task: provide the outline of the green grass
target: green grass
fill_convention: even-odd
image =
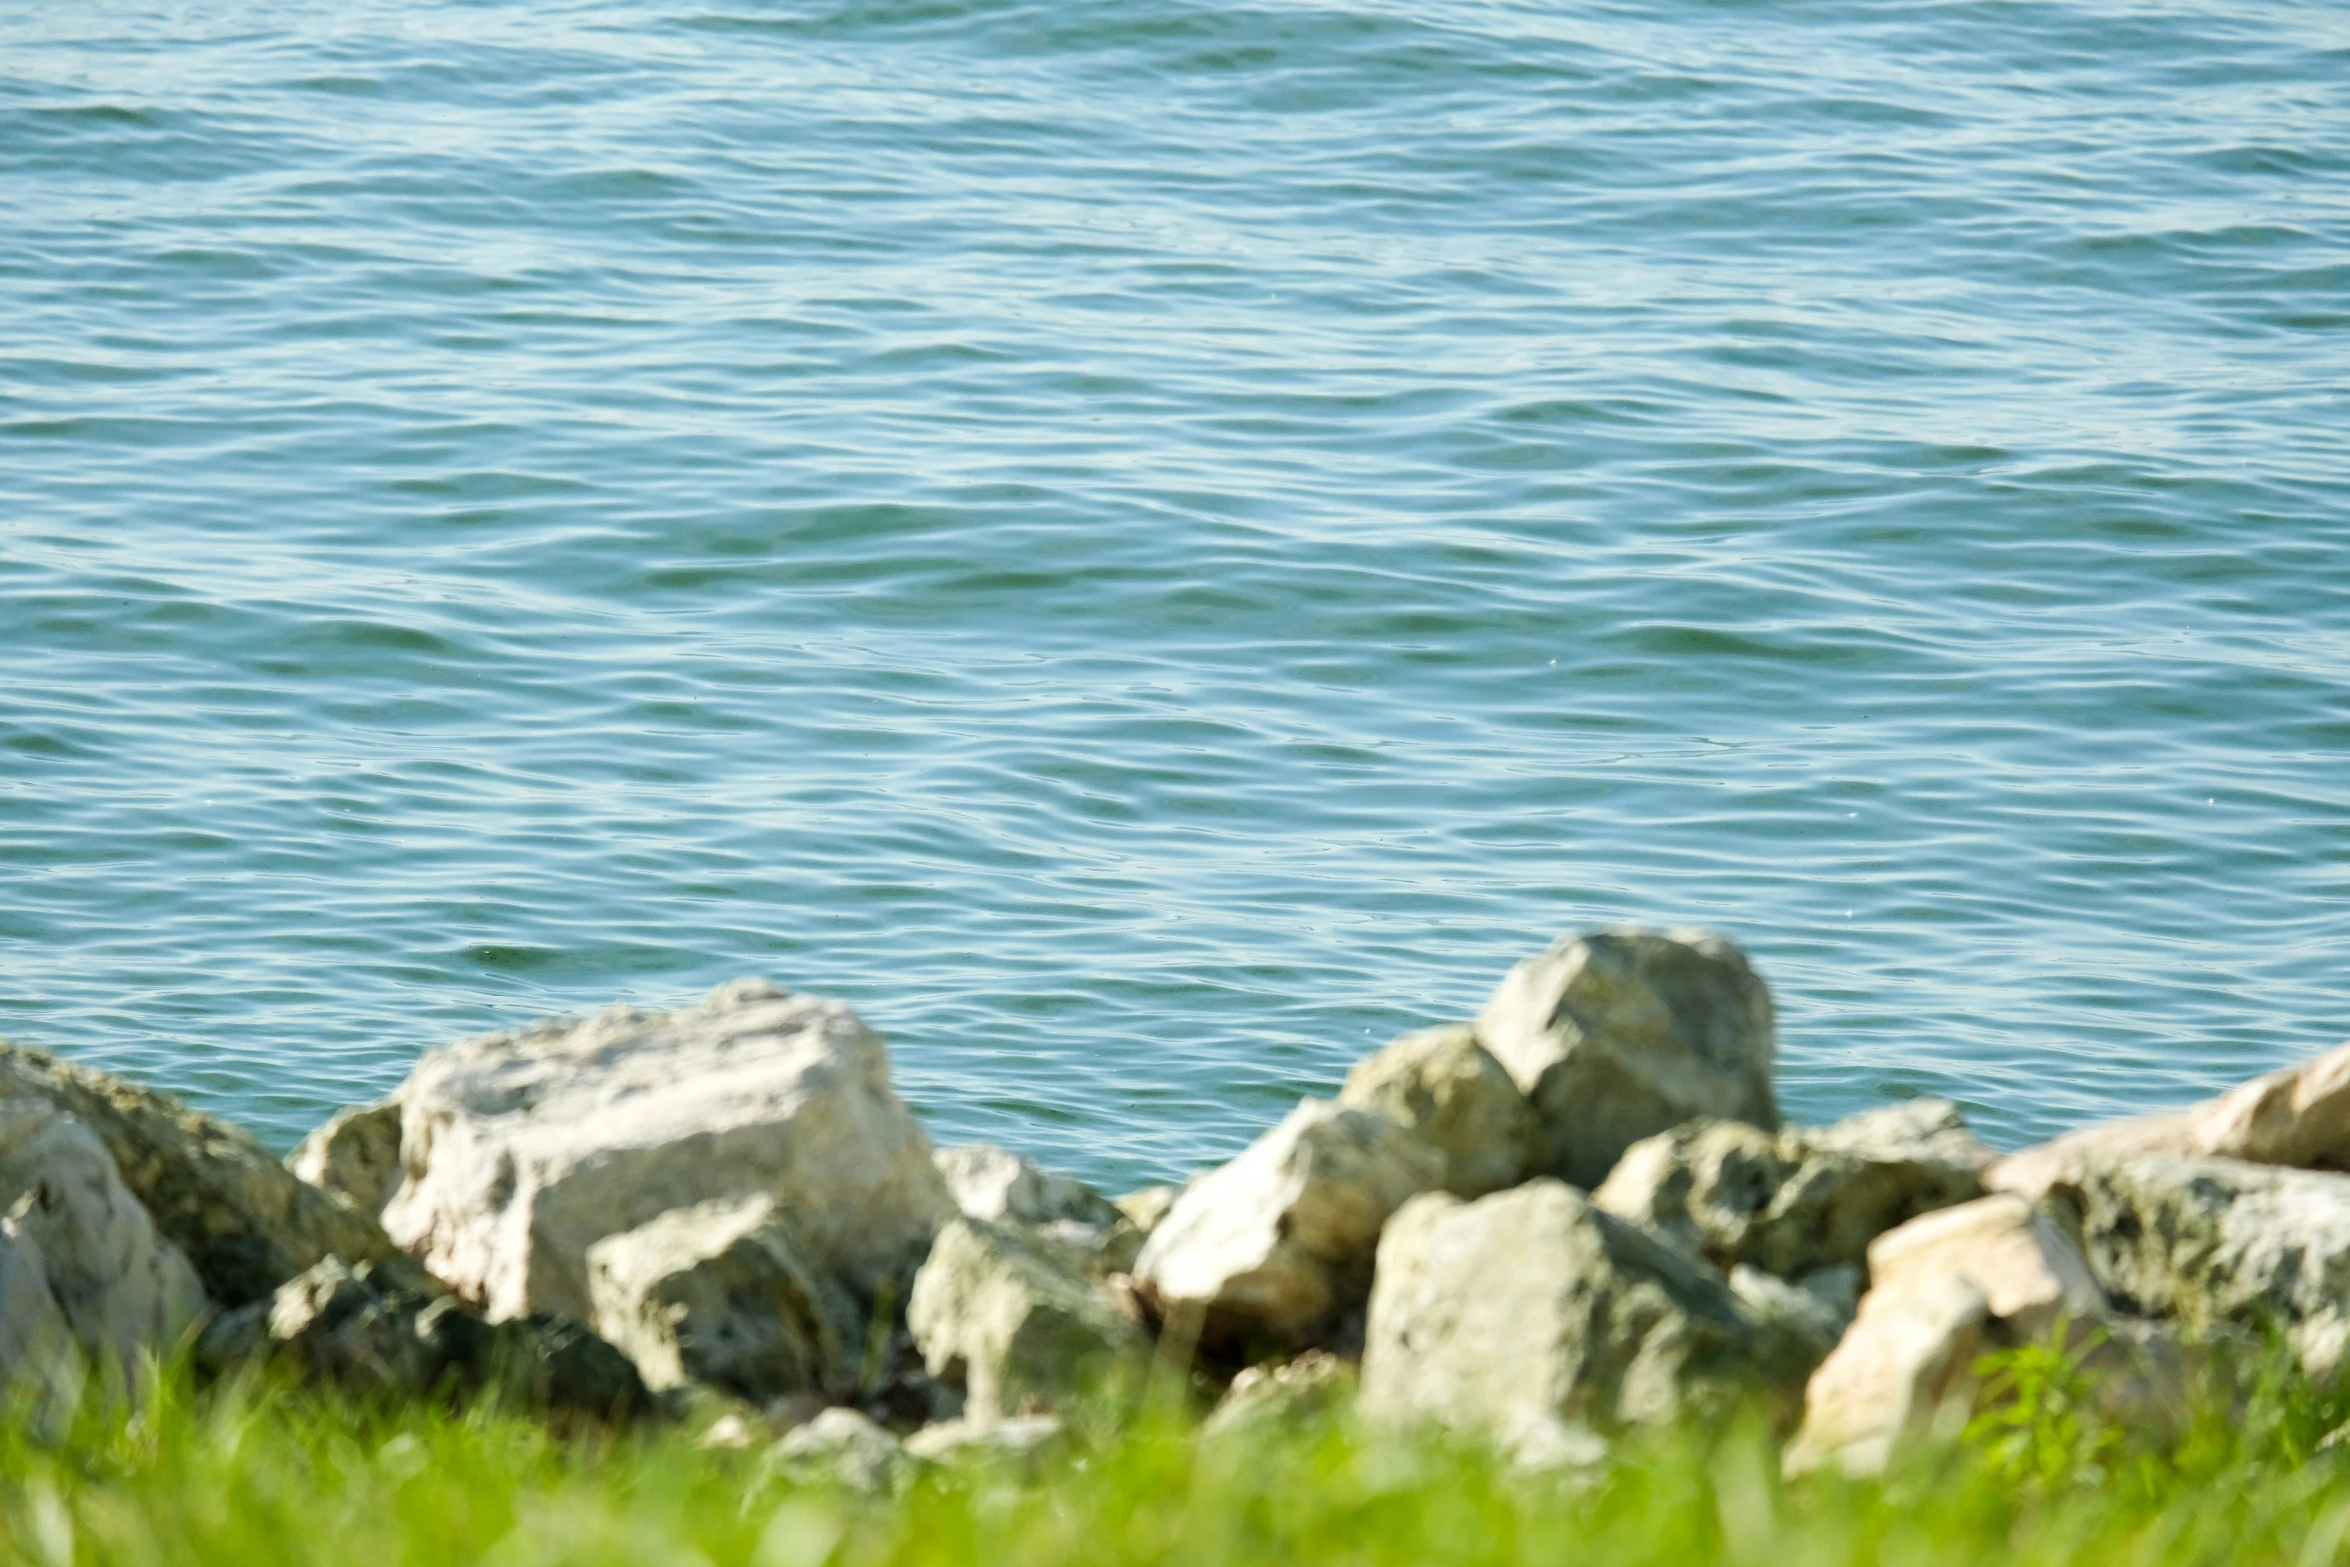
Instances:
[[[2160,1432],[2100,1415],[2094,1390],[2058,1357],[2021,1352],[1998,1367],[2010,1397],[1955,1446],[1920,1456],[1883,1482],[1780,1481],[1771,1442],[1750,1424],[1629,1441],[1606,1468],[1574,1477],[1522,1475],[1473,1446],[1362,1435],[1339,1422],[1205,1441],[1171,1420],[1131,1424],[1024,1480],[1001,1472],[932,1473],[892,1500],[793,1485],[764,1470],[756,1453],[699,1451],[678,1431],[556,1434],[486,1406],[459,1413],[373,1408],[284,1386],[237,1385],[199,1393],[173,1375],[131,1421],[92,1404],[67,1432],[38,1441],[16,1420],[0,1438],[0,1560],[55,1564],[356,1563],[371,1567],[572,1564],[636,1567],[894,1563],[1056,1564],[1387,1563],[1798,1564],[2327,1563],[2350,1558],[2350,1449],[2321,1445],[2350,1411],[2343,1389],[2308,1386],[2272,1358],[2248,1392],[2211,1397],[2183,1431]]]

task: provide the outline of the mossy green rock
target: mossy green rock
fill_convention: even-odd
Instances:
[[[150,1213],[158,1230],[188,1257],[213,1302],[228,1308],[267,1299],[278,1286],[332,1254],[353,1261],[392,1259],[399,1254],[375,1219],[295,1177],[252,1135],[167,1096],[24,1047],[0,1043],[0,1097],[38,1099],[78,1116],[107,1148],[124,1182]]]
[[[1603,1209],[1663,1234],[1724,1268],[1747,1264],[1786,1278],[1829,1267],[1863,1264],[1870,1242],[1912,1218],[1982,1196],[1981,1169],[1992,1157],[1947,1101],[1921,1100],[1862,1113],[1827,1128],[1767,1132],[1744,1122],[1700,1119],[1642,1141],[1629,1149],[1592,1198]]]

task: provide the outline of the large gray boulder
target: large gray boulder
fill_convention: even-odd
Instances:
[[[1790,1409],[1823,1346],[1778,1317],[1748,1308],[1718,1271],[1680,1249],[1598,1208],[1567,1184],[1545,1177],[1469,1204],[1443,1193],[1418,1196],[1393,1217],[1380,1244],[1363,1360],[1360,1408],[1375,1421],[1485,1429],[1512,1441],[1520,1430],[1601,1430],[1705,1415],[1750,1398],[1779,1413]]]
[[[891,1089],[884,1043],[841,1002],[793,996],[761,980],[723,986],[700,1005],[669,1014],[624,1007],[457,1043],[426,1055],[401,1091],[404,1182],[383,1214],[387,1230],[441,1278],[498,1319],[544,1310],[583,1320],[593,1312],[587,1256],[596,1242],[693,1204],[760,1194],[772,1198],[808,1268],[863,1295],[908,1277],[953,1207],[920,1126]]]
[[[2350,1043],[2322,1056],[2251,1080],[2221,1095],[2180,1111],[2136,1117],[2082,1129],[2002,1159],[1987,1175],[1988,1184],[2036,1201],[2055,1187],[2076,1183],[2089,1159],[2141,1155],[2223,1159],[2317,1170],[2350,1171]]]
[[[1981,1197],[1981,1169],[1993,1158],[1946,1100],[1918,1100],[1861,1113],[1827,1128],[1789,1129],[1773,1134],[1743,1122],[1703,1119],[1633,1144],[1592,1196],[1599,1207],[1665,1235],[1726,1269],[1745,1264],[1785,1277],[1864,1262],[1871,1241],[1918,1215]]]
[[[2332,1377],[2350,1361],[2350,1174],[2299,1170],[2235,1160],[2099,1154],[2086,1158],[2074,1180],[2050,1192],[2049,1200],[2073,1221],[2096,1279],[2122,1309],[2172,1321],[2197,1336],[2279,1328],[2312,1376]]]
[[[1376,1111],[1397,1120],[1427,1140],[1445,1157],[1444,1189],[1468,1199],[1513,1186],[1525,1177],[1539,1139],[1539,1124],[1532,1107],[1500,1062],[1479,1044],[1471,1026],[1451,1025],[1406,1033],[1355,1065],[1337,1101],[1343,1107]]]
[[[37,1275],[83,1356],[127,1389],[137,1388],[143,1357],[168,1351],[186,1334],[207,1306],[200,1280],[182,1252],[159,1234],[149,1214],[122,1180],[107,1148],[82,1120],[37,1100],[0,1101],[0,1231],[28,1267],[28,1280]]]
[[[803,1259],[771,1196],[757,1193],[674,1209],[635,1228],[599,1239],[587,1251],[592,1328],[633,1360],[648,1386],[660,1391],[693,1381],[761,1405],[794,1393],[847,1393],[854,1384],[862,1344],[861,1317],[842,1288],[819,1277]]]
[[[331,1254],[355,1260],[392,1257],[396,1251],[377,1221],[294,1176],[250,1134],[165,1096],[27,1048],[0,1043],[0,1099],[37,1101],[78,1117],[107,1149],[120,1176],[162,1235],[183,1252],[215,1304],[231,1307],[270,1297],[278,1285]]]
[[[364,1105],[343,1108],[306,1136],[285,1159],[286,1167],[301,1180],[328,1192],[371,1217],[379,1216],[400,1183],[400,1105],[389,1098]]]
[[[86,1383],[88,1364],[73,1331],[48,1284],[46,1263],[36,1242],[17,1236],[0,1220],[0,1395],[20,1407],[42,1435],[55,1435],[74,1414]]]
[[[1188,1186],[1150,1235],[1134,1267],[1138,1289],[1166,1322],[1166,1331],[1255,1358],[1264,1351],[1305,1347],[1367,1297],[1379,1235],[1388,1218],[1411,1196],[1439,1187],[1446,1171],[1443,1155],[1423,1138],[1385,1115],[1307,1100],[1242,1154]]]
[[[913,1285],[906,1320],[932,1377],[963,1388],[969,1417],[991,1422],[1044,1411],[1097,1391],[1139,1368],[1147,1352],[1147,1337],[1101,1286],[1074,1266],[1064,1252],[1016,1225],[967,1218],[950,1222],[939,1234]]]
[[[1772,1085],[1776,1021],[1769,991],[1734,942],[1704,931],[1654,932],[1632,926],[1560,939],[1541,955],[1517,964],[1498,986],[1476,1021],[1477,1036],[1531,1101],[1542,1126],[1537,1166],[1585,1188],[1597,1187],[1631,1144],[1699,1116],[1741,1120],[1767,1131],[1779,1126]]]

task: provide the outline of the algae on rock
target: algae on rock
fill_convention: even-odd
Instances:
[[[34,1099],[75,1115],[103,1142],[123,1181],[166,1237],[184,1253],[213,1302],[231,1307],[266,1298],[283,1282],[332,1254],[355,1260],[392,1257],[396,1250],[378,1222],[293,1175],[250,1134],[166,1096],[23,1047],[0,1043],[0,1099]]]
[[[1697,1119],[1631,1146],[1593,1196],[1599,1207],[1664,1234],[1726,1269],[1744,1263],[1790,1279],[1820,1269],[1862,1263],[1874,1238],[1920,1215],[1981,1196],[1980,1170],[1992,1157],[1947,1101],[1920,1100],[1861,1113],[1827,1128],[1788,1128],[1773,1134],[1739,1121]]]

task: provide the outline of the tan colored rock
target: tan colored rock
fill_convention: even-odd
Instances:
[[[1874,1290],[1862,1301],[1856,1321],[1808,1380],[1803,1424],[1783,1457],[1787,1472],[1797,1475],[1831,1465],[1855,1476],[1880,1474],[1901,1445],[1934,1436],[1955,1437],[1971,1413],[1975,1387],[1970,1368],[1986,1346],[1991,1314],[1987,1295],[1961,1273],[1926,1272]]]
[[[1631,1146],[1593,1195],[1599,1207],[1674,1239],[1725,1269],[1747,1264],[1784,1277],[1862,1262],[1874,1238],[1921,1214],[1981,1196],[1980,1170],[1993,1158],[1947,1101],[1921,1100],[1868,1111],[1826,1128],[1789,1129],[1773,1134],[1739,1121],[1697,1119]]]
[[[138,1388],[143,1357],[165,1354],[187,1334],[207,1305],[201,1284],[184,1254],[158,1233],[149,1215],[122,1180],[105,1146],[83,1121],[39,1100],[0,1101],[0,1230],[37,1269],[81,1354],[125,1388]]]
[[[1542,1125],[1537,1165],[1581,1187],[1597,1187],[1631,1144],[1699,1116],[1745,1121],[1769,1132],[1780,1124],[1772,1089],[1776,1020],[1769,992],[1735,944],[1713,933],[1624,927],[1563,939],[1506,975],[1477,1019],[1476,1035],[1531,1101]]]
[[[2044,1338],[2062,1321],[2081,1326],[2102,1322],[2109,1315],[2104,1294],[2079,1249],[2058,1225],[2013,1194],[1998,1193],[1920,1217],[1878,1238],[1867,1251],[1873,1291],[1899,1288],[1913,1280],[1945,1274],[1964,1278],[1985,1296],[1988,1312],[2016,1338]]]
[[[368,1216],[379,1216],[402,1179],[400,1156],[400,1108],[396,1100],[386,1099],[365,1105],[344,1108],[306,1136],[285,1159],[286,1168],[300,1179],[342,1199]]]
[[[1046,1411],[1139,1370],[1149,1350],[1144,1333],[1096,1281],[1077,1269],[1065,1255],[1017,1226],[962,1218],[943,1228],[913,1284],[906,1320],[932,1377],[963,1386],[968,1417],[987,1422]]]
[[[1241,1350],[1246,1359],[1261,1350],[1304,1347],[1367,1297],[1379,1234],[1390,1215],[1414,1194],[1438,1187],[1444,1175],[1444,1157],[1420,1136],[1384,1115],[1308,1100],[1236,1159],[1190,1184],[1146,1242],[1134,1269],[1138,1286],[1175,1331]]]
[[[214,1303],[232,1307],[269,1297],[280,1284],[331,1254],[354,1260],[394,1256],[394,1248],[376,1221],[294,1176],[250,1134],[170,1098],[30,1049],[0,1043],[0,1099],[33,1099],[78,1117],[103,1143],[123,1181],[151,1217],[157,1230],[187,1257]]]
[[[2005,1158],[1988,1173],[1987,1184],[2037,1201],[2053,1187],[2077,1181],[2084,1156],[2163,1155],[2184,1158],[2216,1158],[2316,1170],[2350,1171],[2350,1043],[2315,1059],[2253,1079],[2221,1095],[2181,1111],[2137,1117],[2082,1129]]]
[[[546,1309],[582,1320],[592,1313],[586,1254],[597,1241],[696,1203],[758,1195],[771,1197],[809,1268],[862,1294],[909,1275],[952,1206],[921,1128],[890,1088],[884,1044],[845,1006],[746,979],[721,988],[700,1005],[670,1014],[625,1007],[462,1042],[427,1054],[401,1091],[404,1182],[383,1215],[386,1229],[436,1274],[498,1319]]]
[[[1539,1124],[1531,1105],[1501,1064],[1478,1043],[1473,1027],[1452,1025],[1405,1034],[1359,1062],[1350,1072],[1337,1102],[1342,1106],[1384,1113],[1418,1133],[1441,1152],[1445,1160],[1443,1188],[1468,1199],[1513,1186],[1525,1177],[1539,1137]]]
[[[587,1253],[592,1329],[632,1359],[649,1387],[662,1391],[691,1381],[761,1405],[797,1392],[852,1390],[863,1336],[861,1318],[843,1290],[818,1278],[802,1259],[771,1195],[758,1193],[673,1209],[633,1229],[596,1240]]]
[[[1616,1428],[1712,1414],[1749,1399],[1790,1407],[1821,1352],[1818,1343],[1742,1303],[1719,1272],[1677,1247],[1603,1211],[1560,1180],[1545,1178],[1466,1204],[1443,1193],[1417,1197],[1394,1216],[1381,1243],[1362,1368],[1361,1412],[1372,1420],[1394,1424],[1430,1423],[1502,1433]]]
[[[2328,1378],[2350,1365],[2350,1176],[2223,1159],[2089,1155],[2076,1182],[2051,1192],[2050,1200],[2071,1210],[2090,1264],[2101,1284],[2124,1309],[2175,1322],[2196,1337],[2280,1328],[2313,1377]]]
[[[1182,1193],[1183,1187],[1172,1185],[1153,1185],[1127,1193],[1113,1200],[1113,1205],[1145,1238],[1164,1219]]]

